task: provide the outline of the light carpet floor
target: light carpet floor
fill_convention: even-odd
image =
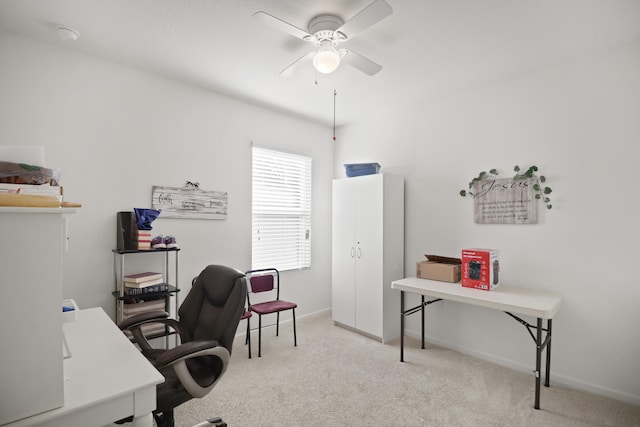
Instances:
[[[431,345],[425,350],[420,349],[419,341],[408,338],[405,344],[405,363],[399,362],[399,342],[387,345],[334,325],[329,313],[298,321],[298,346],[294,348],[291,323],[281,325],[280,336],[275,337],[275,327],[263,329],[262,358],[257,358],[257,331],[252,332],[254,358],[248,359],[243,336],[236,337],[229,369],[218,385],[204,398],[189,401],[175,410],[177,427],[191,426],[214,416],[220,416],[232,427],[256,426],[260,427],[283,426],[599,426],[640,426],[640,407],[604,397],[566,388],[553,383],[553,374],[550,388],[543,387],[541,393],[541,410],[534,410],[534,380],[533,376],[453,351]]]

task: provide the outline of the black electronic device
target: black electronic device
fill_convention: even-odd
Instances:
[[[481,263],[478,261],[471,261],[468,263],[469,267],[469,278],[473,280],[480,280],[481,276]]]
[[[136,249],[135,236],[136,225],[133,211],[124,211],[120,212],[117,212],[117,244],[116,246],[118,250],[132,250]]]

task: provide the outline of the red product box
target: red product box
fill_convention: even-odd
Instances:
[[[477,289],[489,291],[499,286],[499,251],[494,249],[466,249],[462,250],[462,274],[461,280],[462,286]]]

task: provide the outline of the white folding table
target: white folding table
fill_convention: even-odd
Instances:
[[[437,301],[445,300],[474,305],[503,311],[526,327],[536,345],[536,361],[535,376],[536,380],[534,409],[540,409],[540,379],[542,360],[542,353],[546,348],[546,361],[545,386],[549,388],[550,378],[550,371],[552,320],[560,308],[562,297],[558,294],[546,291],[502,285],[491,291],[478,290],[470,288],[462,287],[460,283],[452,283],[436,281],[411,277],[391,282],[391,289],[401,290],[401,345],[400,361],[404,363],[404,325],[405,317],[420,311],[422,315],[422,348],[425,349],[424,308]],[[421,303],[417,306],[405,310],[405,292],[421,295]],[[518,316],[534,316],[537,320],[536,325],[531,324]],[[543,319],[546,319],[546,328],[543,327]],[[435,298],[427,301],[425,297]]]

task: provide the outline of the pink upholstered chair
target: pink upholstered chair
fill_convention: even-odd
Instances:
[[[248,310],[258,315],[259,319],[259,340],[258,357],[261,357],[261,338],[262,316],[275,313],[276,315],[276,336],[279,336],[279,322],[280,312],[290,310],[292,311],[294,340],[294,346],[297,346],[297,342],[295,316],[296,303],[291,302],[280,299],[280,280],[279,271],[274,268],[268,268],[266,269],[250,270],[245,273],[248,284]],[[253,304],[251,300],[253,294],[254,299]]]

